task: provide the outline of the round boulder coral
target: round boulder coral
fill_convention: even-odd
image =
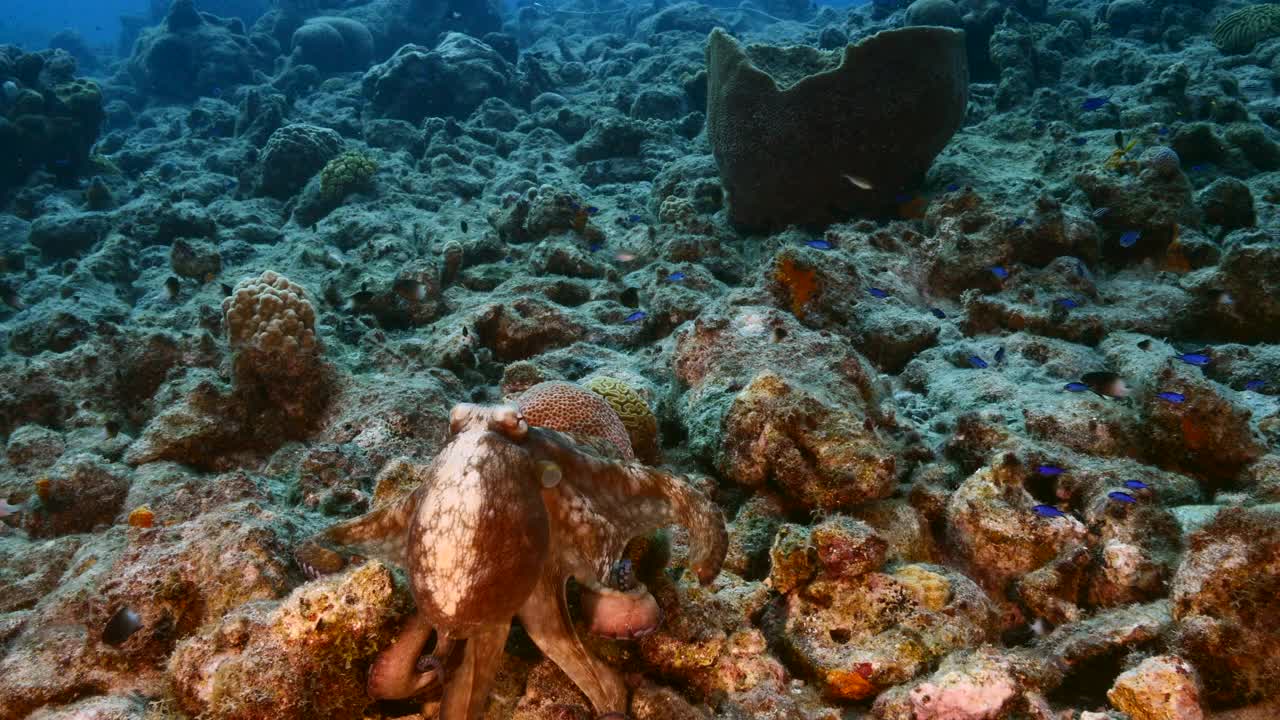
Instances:
[[[315,312],[302,287],[273,271],[265,271],[260,277],[241,281],[223,302],[227,333],[232,347],[260,371],[267,371],[271,374],[296,375],[311,366],[318,354],[319,344],[315,331]]]
[[[604,398],[592,391],[571,383],[559,381],[551,381],[536,384],[519,396],[517,403],[526,420],[530,425],[552,429],[574,436],[580,440],[603,440],[625,460],[635,459],[635,455],[626,428],[618,414]]]
[[[272,133],[261,155],[259,188],[262,193],[276,198],[287,198],[302,189],[310,179],[340,152],[343,142],[341,137],[333,130],[306,124],[293,124],[281,128]]]
[[[309,19],[294,32],[291,41],[294,62],[312,65],[324,72],[336,72],[366,69],[372,60],[374,51],[374,40],[368,28],[361,22],[343,17],[322,16]]]

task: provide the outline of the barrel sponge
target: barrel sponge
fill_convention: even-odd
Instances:
[[[879,33],[831,54],[811,48],[756,45],[745,48],[718,27],[710,33],[706,54],[708,68],[707,133],[730,204],[730,219],[742,229],[767,230],[793,223],[828,223],[858,212],[877,212],[892,206],[894,196],[921,179],[936,156],[964,122],[968,96],[968,72],[963,31],[939,27],[909,27]]]
[[[361,22],[346,17],[322,16],[309,19],[293,33],[291,44],[295,59],[299,62],[312,65],[325,72],[333,72],[366,69],[372,61],[374,52],[374,40],[368,28]]]
[[[266,364],[288,373],[289,368],[307,368],[319,349],[315,328],[315,310],[302,287],[275,272],[265,271],[259,277],[242,280],[222,302],[226,328],[232,348],[255,358],[254,365]]]

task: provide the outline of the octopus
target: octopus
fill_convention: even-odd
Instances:
[[[654,598],[631,572],[623,552],[629,540],[675,524],[689,529],[689,565],[701,583],[709,583],[719,572],[728,546],[724,517],[716,504],[679,477],[632,460],[626,461],[576,437],[545,427],[531,426],[518,406],[461,404],[451,410],[447,445],[421,473],[422,482],[411,492],[364,515],[337,524],[301,543],[294,554],[309,576],[338,571],[354,559],[373,558],[405,567],[416,608],[390,646],[374,657],[366,687],[372,699],[410,699],[437,685],[442,687],[438,710],[441,720],[473,720],[483,713],[487,696],[501,662],[512,618],[518,618],[530,639],[583,691],[599,716],[622,715],[627,707],[627,690],[620,673],[587,650],[571,619],[565,595],[569,577],[581,587],[581,607],[589,632],[613,638],[636,638],[656,630],[663,616]],[[427,702],[424,717],[436,709]]]

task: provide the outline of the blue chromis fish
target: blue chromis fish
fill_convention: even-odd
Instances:
[[[1211,359],[1207,354],[1201,353],[1184,353],[1174,357],[1179,360],[1187,364],[1201,367],[1206,366],[1211,363]]]
[[[1060,475],[1066,471],[1063,468],[1059,466],[1048,464],[1037,465],[1036,470],[1037,474],[1045,476],[1055,476]]]
[[[1052,505],[1042,504],[1034,506],[1032,509],[1036,514],[1042,517],[1050,518],[1065,517],[1066,513]]]
[[[1120,247],[1128,248],[1133,247],[1141,237],[1140,231],[1134,230],[1130,230],[1125,232],[1120,236],[1119,241]]]
[[[685,273],[677,271],[669,274],[667,280],[674,282],[678,282],[684,280],[686,277]]]
[[[1073,309],[1078,307],[1079,303],[1072,298],[1068,297],[1059,298],[1054,301],[1055,304],[1067,310]]]
[[[1019,217],[1014,220],[1014,227],[1021,227],[1027,223],[1027,218],[1023,217]]]
[[[599,208],[595,206],[588,206],[586,209],[586,213],[591,216],[598,214]]]
[[[1155,394],[1157,397],[1173,404],[1180,404],[1184,402],[1186,398],[1184,394],[1182,393],[1171,391],[1162,391]]]
[[[599,242],[594,242],[589,245],[589,251],[594,253],[598,251],[603,248],[603,244]]]
[[[967,358],[968,363],[973,367],[977,369],[984,369],[988,367],[988,363],[980,357],[976,355],[974,355]]]
[[[1082,382],[1069,382],[1064,386],[1064,390],[1068,392],[1085,392],[1090,390],[1090,387],[1086,384]]]
[[[642,216],[638,214],[632,214],[627,217],[628,222],[633,223],[638,223],[642,221]]]
[[[936,307],[929,308],[931,313],[935,318],[940,319],[946,319],[946,314],[940,309]]]
[[[883,299],[888,298],[889,294],[886,290],[876,287],[872,287],[868,289],[868,293],[872,296],[879,299]]]
[[[1086,138],[1082,137],[1074,137],[1069,140],[1072,144],[1078,147],[1084,146],[1088,142]]]
[[[833,247],[830,242],[820,239],[807,240],[805,244],[809,247],[821,250],[829,250]]]
[[[647,313],[641,310],[637,310],[625,318],[624,322],[629,323],[633,323],[638,322],[647,317]]]
[[[956,183],[949,183],[944,189],[948,192],[954,192],[959,190],[961,186]]]
[[[1128,493],[1121,491],[1113,491],[1108,493],[1108,498],[1114,501],[1127,504],[1132,504],[1137,502],[1137,499]]]
[[[1260,379],[1256,379],[1245,382],[1244,390],[1253,391],[1261,391],[1265,386],[1265,381]]]
[[[990,272],[996,277],[1001,280],[1007,279],[1009,276],[1008,270],[1001,266],[998,265],[989,267]]]
[[[1148,489],[1149,486],[1145,483],[1139,480],[1127,480],[1122,484],[1127,488],[1137,490],[1141,490]]]
[[[1081,105],[1081,109],[1087,111],[1091,111],[1099,109],[1107,105],[1109,101],[1109,97],[1094,96],[1086,98]]]

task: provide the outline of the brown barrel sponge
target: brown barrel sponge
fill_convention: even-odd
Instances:
[[[839,52],[828,53],[810,47],[743,46],[718,27],[710,33],[706,54],[708,67],[708,136],[730,204],[730,220],[741,229],[768,230],[791,224],[824,224],[860,213],[877,213],[893,206],[893,197],[920,181],[934,159],[964,121],[968,96],[968,70],[962,31],[939,27],[911,27],[881,32]]]

